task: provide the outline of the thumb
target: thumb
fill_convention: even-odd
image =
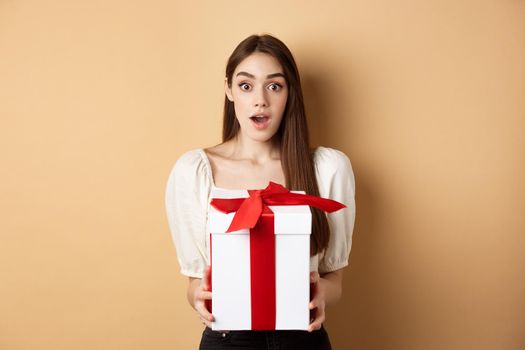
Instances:
[[[317,271],[313,271],[311,272],[310,273],[310,283],[316,283],[319,279],[319,273]]]

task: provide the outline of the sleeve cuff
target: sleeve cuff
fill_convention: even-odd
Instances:
[[[319,274],[331,272],[338,270],[347,266],[348,266],[348,260],[345,261],[337,262],[330,264],[323,263],[321,267],[320,265],[318,269]]]
[[[181,268],[180,273],[183,275],[188,276],[186,277],[200,278],[202,279],[204,275],[204,273],[202,272],[197,272]]]

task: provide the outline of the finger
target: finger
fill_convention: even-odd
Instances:
[[[195,308],[196,310],[203,319],[211,322],[214,321],[214,317],[206,308],[204,304],[205,303],[200,302],[196,304]]]
[[[212,292],[206,291],[199,291],[196,296],[196,299],[199,300],[211,300],[212,298]]]
[[[315,330],[319,330],[321,328],[323,321],[324,323],[325,317],[324,312],[318,312],[316,317],[312,323],[308,326],[308,331],[311,332]]]
[[[316,308],[324,302],[324,301],[320,296],[319,294],[315,293],[310,301],[309,306],[310,309],[312,309]]]
[[[210,321],[204,317],[199,313],[197,313],[197,315],[202,324],[207,325],[205,326],[211,327],[211,321]]]
[[[315,300],[314,302],[310,303],[310,307],[311,311],[310,310],[311,323],[308,329],[310,331],[316,330],[320,328],[325,319],[325,303],[321,300]]]
[[[211,329],[212,325],[211,322],[201,317],[201,322],[208,327],[210,327]]]
[[[310,283],[317,283],[319,279],[319,275],[318,272],[314,271],[310,273]]]
[[[309,325],[307,330],[308,332],[312,332],[320,329],[322,325],[322,322],[318,321],[314,321]]]

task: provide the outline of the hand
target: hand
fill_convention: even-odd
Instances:
[[[308,328],[308,333],[320,329],[325,319],[325,291],[323,286],[320,282],[320,277],[318,272],[310,272],[310,282],[312,285],[311,299],[309,306],[311,317],[310,324]]]
[[[208,284],[210,273],[210,267],[208,266],[205,271],[203,277],[200,281],[200,284],[196,288],[194,292],[194,298],[193,302],[194,308],[198,313],[202,323],[211,328],[211,324],[214,320],[213,316],[206,307],[206,301],[212,299],[212,292],[210,292],[209,282]]]

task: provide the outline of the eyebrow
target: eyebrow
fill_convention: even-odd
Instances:
[[[277,73],[273,73],[266,76],[267,80],[268,79],[276,77],[281,77],[285,78],[284,74],[279,72]],[[239,72],[235,75],[237,76],[241,75],[246,76],[250,78],[255,79],[255,77],[254,75],[247,72],[242,71],[240,72]]]

